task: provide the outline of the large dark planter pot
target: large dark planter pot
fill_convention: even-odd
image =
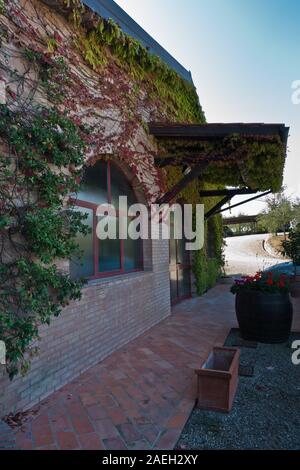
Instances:
[[[265,343],[281,343],[288,340],[290,334],[293,316],[293,308],[289,294],[274,293],[274,294],[265,293],[258,291],[245,290],[237,293],[236,298],[236,313],[241,335],[243,339]]]
[[[298,274],[292,279],[291,284],[291,296],[294,298],[299,299],[300,297],[300,275]]]

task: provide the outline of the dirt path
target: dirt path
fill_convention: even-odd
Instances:
[[[279,258],[275,258],[264,250],[264,242],[271,236],[267,234],[259,235],[251,235],[226,238],[225,256],[226,264],[226,272],[228,275],[239,274],[255,274],[258,270],[262,270],[284,261]]]

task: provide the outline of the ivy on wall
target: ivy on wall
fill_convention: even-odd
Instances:
[[[193,261],[193,271],[196,282],[196,290],[198,295],[201,295],[214,286],[221,273],[221,271],[224,265],[223,250],[223,227],[221,215],[216,215],[205,222],[205,245],[203,249],[195,253]]]
[[[213,141],[204,141],[177,139],[179,140],[164,140],[160,145],[160,155],[174,155],[173,164],[176,165],[176,160],[180,163],[182,155],[186,158],[196,154],[198,158],[218,155],[221,159],[203,170],[202,177],[206,183],[219,184],[229,186],[246,186],[262,191],[270,189],[275,192],[279,191],[282,187],[282,183],[286,152],[285,146],[278,136],[261,137],[257,136],[256,138],[233,134],[225,139]]]
[[[224,266],[223,251],[223,227],[221,215],[216,215],[205,222],[205,244],[204,248],[194,253],[192,261],[193,271],[195,278],[196,291],[198,295],[202,295],[215,285],[221,273],[222,267]],[[222,189],[222,185],[210,184],[203,181],[195,180],[177,195],[177,199],[192,204],[204,204],[206,213],[220,200],[216,197],[206,198],[201,198],[199,194],[200,189]],[[167,184],[167,189],[171,189],[182,177],[182,168],[177,166],[169,166],[165,168]]]
[[[169,115],[173,114],[178,121],[202,123],[206,120],[194,85],[181,77],[157,56],[151,53],[139,42],[122,31],[120,27],[111,19],[98,18],[91,30],[87,31],[82,20],[87,10],[82,3],[75,0],[66,4],[72,9],[71,17],[77,29],[78,35],[75,41],[76,46],[87,63],[95,70],[102,70],[109,65],[113,58],[123,70],[127,71],[136,82],[138,87],[146,88],[151,98],[160,101],[160,106]]]
[[[266,191],[270,189],[274,192],[278,192],[282,188],[284,164],[285,164],[285,149],[283,144],[277,136],[270,142],[258,142],[249,141],[245,138],[237,138],[233,136],[235,141],[235,145],[239,152],[243,151],[247,157],[231,165],[225,164],[215,165],[202,173],[205,181],[213,183],[217,182],[229,186],[245,186],[245,184],[254,189],[262,191]]]
[[[0,105],[0,138],[5,150],[0,153],[0,241],[1,245],[0,262],[0,338],[5,341],[7,350],[7,370],[11,378],[20,370],[25,373],[28,368],[30,357],[34,349],[30,348],[32,340],[38,338],[38,325],[45,323],[49,324],[51,316],[57,316],[70,299],[80,299],[81,282],[72,281],[67,274],[63,273],[54,263],[56,259],[69,259],[77,249],[75,237],[78,232],[86,234],[88,230],[84,222],[85,217],[68,206],[65,199],[69,193],[77,190],[78,186],[77,182],[83,162],[83,153],[84,145],[75,126],[67,117],[53,109],[48,109],[31,105],[26,108],[26,114],[16,109],[12,110],[6,105]]]
[[[199,99],[194,86],[180,77],[157,57],[149,53],[138,41],[123,33],[119,26],[111,20],[99,19],[95,22],[92,29],[86,30],[83,23],[83,18],[86,12],[85,8],[79,0],[67,1],[68,6],[72,10],[71,19],[76,26],[78,35],[75,41],[76,47],[93,70],[102,72],[110,65],[112,60],[116,60],[119,67],[129,74],[136,84],[137,90],[146,88],[150,97],[154,99],[158,107],[165,115],[165,119],[177,122],[206,123],[205,116],[199,103]],[[212,231],[215,240],[214,253],[214,258],[208,258],[207,247],[196,254],[193,264],[197,290],[200,295],[215,284],[223,265],[222,250],[223,241],[222,236],[223,231],[221,217],[216,217],[216,223],[206,225],[206,231]],[[215,203],[216,199],[201,201],[199,197],[199,190],[204,184],[195,179],[177,197],[191,204],[205,203],[207,210]],[[160,172],[162,189],[171,188],[182,178],[182,167],[178,166],[170,166]],[[221,187],[217,177],[214,183],[210,188]]]

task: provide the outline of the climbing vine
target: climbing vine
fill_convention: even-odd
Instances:
[[[203,170],[203,179],[208,183],[231,186],[246,186],[262,191],[271,189],[275,192],[281,189],[286,150],[284,145],[278,136],[262,137],[250,137],[234,134],[226,138],[214,141],[186,141],[182,139],[175,141],[164,140],[160,146],[160,155],[167,155],[174,154],[173,165],[177,166],[183,155],[185,159],[193,158],[193,155],[197,155],[197,159],[211,155],[213,156],[218,155],[220,159],[212,165]]]
[[[221,273],[222,268],[224,267],[223,246],[223,227],[221,215],[216,215],[205,222],[205,245],[203,249],[195,253],[193,261],[193,272],[195,276],[196,290],[198,295],[202,295],[209,289],[214,286]],[[210,207],[210,204],[206,203],[206,207]]]
[[[82,24],[81,18],[86,8],[79,2],[73,2],[72,18],[78,28],[78,35],[75,44],[88,64],[95,70],[100,70],[109,64],[112,56],[123,69],[129,72],[132,78],[137,81],[138,85],[148,89],[150,96],[156,100],[160,98],[160,107],[165,107],[165,112],[175,113],[177,120],[193,122],[204,122],[205,118],[194,85],[182,78],[156,55],[152,54],[139,42],[130,36],[124,33],[121,29],[113,20],[101,18],[97,21],[93,29],[87,32]]]
[[[72,281],[67,274],[63,273],[54,262],[58,259],[69,259],[76,251],[75,235],[79,232],[86,234],[88,230],[84,223],[84,216],[74,210],[65,200],[68,194],[77,190],[78,185],[77,181],[83,162],[83,143],[74,124],[65,116],[52,109],[35,106],[31,103],[26,109],[26,114],[19,111],[17,106],[13,111],[9,106],[0,105],[0,134],[3,150],[0,155],[0,338],[5,341],[7,352],[7,369],[11,378],[20,370],[26,372],[33,349],[30,347],[32,340],[38,338],[38,326],[43,323],[49,323],[52,315],[57,316],[70,299],[80,299],[81,282]]]
[[[63,260],[68,260],[74,255],[79,255],[76,240],[77,233],[87,234],[89,230],[85,224],[85,216],[75,210],[69,202],[69,194],[77,192],[83,166],[85,144],[81,130],[70,117],[67,109],[60,109],[56,106],[64,100],[64,91],[59,84],[66,86],[67,68],[62,57],[49,57],[49,43],[44,53],[26,46],[20,48],[13,58],[23,66],[14,69],[9,62],[11,52],[8,45],[10,33],[4,22],[1,28],[1,78],[6,84],[6,102],[0,105],[0,307],[0,337],[6,344],[7,371],[11,379],[19,372],[25,373],[29,368],[31,357],[37,353],[37,343],[32,340],[39,340],[39,326],[44,323],[49,324],[53,316],[57,316],[70,300],[80,299],[82,281],[74,281],[62,268]]]
[[[216,215],[205,222],[205,246],[200,250],[193,254],[192,264],[197,294],[201,295],[214,286],[221,273],[224,264],[223,251],[223,227],[221,215]],[[178,194],[177,199],[186,203],[199,204],[204,204],[206,213],[221,199],[215,197],[201,198],[199,194],[200,189],[204,190],[215,189],[223,189],[222,185],[211,184],[201,181],[195,180],[182,191]],[[167,188],[170,189],[182,178],[182,168],[177,166],[169,166],[165,168],[167,176]]]

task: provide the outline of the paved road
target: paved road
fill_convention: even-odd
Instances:
[[[264,241],[268,239],[269,235],[263,234],[265,235],[252,235],[226,238],[225,256],[226,264],[226,274],[230,275],[237,274],[247,274],[254,275],[258,270],[262,270],[279,263],[283,262],[283,260],[278,258],[273,257],[264,250]]]

